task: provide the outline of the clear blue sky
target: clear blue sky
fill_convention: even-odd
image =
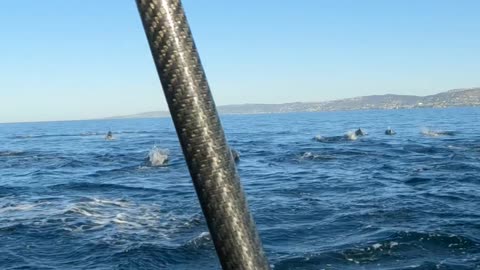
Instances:
[[[217,105],[248,103],[279,103],[301,101],[319,101],[363,95],[388,93],[426,95],[449,89],[480,86],[480,1],[407,0],[403,1],[309,0],[292,1],[262,0],[227,1],[223,0],[183,0],[184,5]],[[133,0],[24,0],[0,2],[0,122],[31,121],[93,118],[167,109],[135,4]]]

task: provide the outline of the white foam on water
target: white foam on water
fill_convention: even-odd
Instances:
[[[144,203],[137,203],[123,199],[117,199],[93,197],[84,198],[80,201],[75,201],[58,208],[53,215],[62,223],[62,228],[69,232],[82,234],[100,230],[115,228],[115,233],[125,235],[154,235],[163,239],[170,239],[172,235],[181,230],[187,230],[196,224],[196,216],[184,215],[179,216],[170,212],[161,212],[159,204]],[[52,212],[48,216],[42,217],[42,222],[45,223],[52,219]]]
[[[20,155],[24,153],[23,151],[10,151],[6,150],[8,151],[0,151],[0,156],[15,156]]]
[[[439,136],[439,133],[436,131],[434,131],[424,127],[424,128],[421,129],[421,134],[422,134],[426,136],[435,137]]]
[[[302,159],[306,159],[315,158],[315,155],[311,152],[306,152],[299,158]]]
[[[425,135],[426,136],[434,137],[443,136],[453,136],[457,133],[454,131],[447,131],[433,130],[426,128],[421,128],[421,134]]]
[[[1,208],[0,209],[0,213],[9,212],[30,211],[29,210],[33,209],[36,205],[32,204],[22,204],[13,206],[8,206]]]
[[[167,164],[168,160],[169,154],[168,150],[159,148],[160,147],[155,146],[149,151],[148,156],[148,164],[155,167],[158,166],[162,166]]]
[[[93,204],[104,205],[112,205],[120,207],[128,207],[129,205],[130,204],[126,201],[122,200],[111,200],[103,199],[93,198]]]
[[[345,133],[345,137],[349,140],[354,141],[358,139],[357,134],[356,136],[355,131],[349,131],[349,133],[348,131],[346,135]]]

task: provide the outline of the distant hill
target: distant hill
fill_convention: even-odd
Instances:
[[[423,108],[439,108],[469,106],[480,106],[480,88],[471,88],[467,89],[456,89],[429,96],[397,95],[390,94],[365,96],[321,102],[301,102],[278,104],[252,104],[232,105],[218,106],[218,110],[220,114],[265,114],[272,113],[305,112],[337,111],[358,110],[383,109],[400,109]],[[165,117],[169,116],[169,112],[165,111],[155,111],[125,116],[111,117],[114,118],[146,118]]]
[[[150,112],[146,112],[137,114],[130,115],[120,116],[109,117],[108,119],[119,119],[138,118],[150,118],[169,117],[170,115],[171,114],[167,111],[154,111]]]

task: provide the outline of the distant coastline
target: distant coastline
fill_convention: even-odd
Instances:
[[[264,114],[281,113],[304,112],[317,112],[340,111],[363,110],[381,110],[404,109],[427,108],[471,107],[480,106],[480,87],[475,88],[461,89],[455,89],[433,95],[426,96],[404,95],[396,95],[392,94],[364,96],[323,102],[300,102],[277,104],[252,104],[230,105],[218,106],[218,110],[220,114]],[[169,111],[154,111],[130,115],[108,117],[107,119],[151,118],[170,117]]]
[[[246,104],[217,106],[218,113],[224,115],[259,114],[273,114],[284,113],[307,112],[357,111],[364,110],[383,110],[406,109],[435,108],[468,107],[475,107],[480,106],[480,86],[475,88],[455,89],[428,96],[402,95],[389,94],[381,95],[373,95],[319,102],[298,102],[278,104]],[[42,122],[66,122],[73,121],[106,120],[126,119],[149,118],[165,118],[170,117],[169,111],[153,111],[135,114],[87,119],[73,119],[53,120],[31,121],[9,122],[0,123],[1,124],[35,123]]]

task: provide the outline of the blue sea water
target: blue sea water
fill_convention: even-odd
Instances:
[[[245,191],[269,260],[275,269],[480,269],[480,108],[457,108],[453,109],[435,109],[222,116],[222,120],[230,145],[241,154],[238,168]],[[0,125],[0,269],[220,269],[219,263],[210,238],[170,119],[113,120],[4,124]],[[168,154],[168,164],[156,166],[149,159],[152,149],[163,149],[160,156]],[[369,134],[354,140],[338,137],[360,127]],[[386,136],[383,131],[390,126],[398,133],[394,136]],[[116,139],[107,141],[104,136],[110,129]],[[454,131],[445,135],[435,131]]]

